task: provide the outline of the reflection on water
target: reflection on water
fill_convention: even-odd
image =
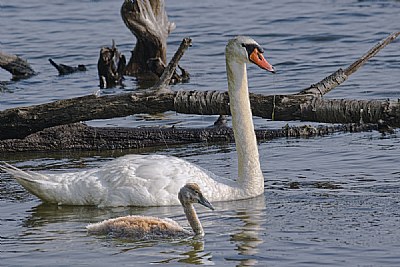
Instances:
[[[241,201],[239,202],[241,207],[236,210],[237,218],[244,224],[233,235],[232,233],[230,240],[236,244],[239,258],[235,259],[226,258],[229,260],[235,260],[241,262],[236,266],[253,266],[259,263],[257,259],[257,254],[264,254],[258,247],[264,243],[259,234],[265,230],[260,226],[265,225],[265,214],[266,208],[264,195],[250,200]]]

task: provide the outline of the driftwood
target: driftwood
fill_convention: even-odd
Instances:
[[[232,129],[227,127],[213,127],[200,129],[190,128],[134,128],[112,127],[91,127],[81,123],[64,125],[51,127],[39,132],[30,135],[23,139],[16,139],[0,140],[0,152],[48,151],[75,150],[104,150],[127,149],[136,149],[148,147],[180,145],[190,143],[227,143],[234,142],[234,138]],[[376,124],[345,124],[343,125],[308,126],[294,127],[285,126],[281,129],[269,130],[255,130],[256,135],[258,140],[268,140],[276,138],[289,137],[305,137],[322,136],[338,132],[354,132],[376,130],[380,130]]]
[[[137,41],[131,57],[126,67],[126,75],[135,75],[139,73],[144,73],[149,70],[147,60],[159,58],[162,62],[166,63],[167,39],[168,36],[175,27],[174,23],[168,21],[168,17],[164,7],[164,0],[142,0],[138,1],[134,0],[125,0],[121,8],[121,15],[124,22],[127,27],[136,37]]]
[[[62,75],[66,75],[71,74],[76,72],[87,71],[86,65],[80,64],[76,67],[63,64],[59,64],[55,62],[50,58],[49,57],[49,61],[52,66],[56,68],[60,76]]]
[[[229,105],[229,100],[227,92],[209,91],[204,92],[192,91],[182,91],[176,92],[168,90],[162,90],[168,80],[164,76],[156,86],[149,90],[139,92],[114,95],[99,96],[93,95],[63,100],[41,105],[13,108],[0,112],[0,139],[23,138],[30,134],[53,126],[95,119],[103,119],[126,116],[141,113],[159,113],[167,111],[175,111],[180,113],[210,115],[230,114]],[[400,127],[400,103],[396,101],[385,100],[381,101],[375,100],[346,100],[324,99],[321,96],[327,93],[334,87],[340,84],[360,66],[378,51],[397,37],[400,31],[386,38],[344,71],[340,70],[320,82],[297,94],[289,95],[270,95],[250,94],[253,115],[265,118],[286,121],[298,120],[337,123],[377,123],[381,121],[392,127]],[[169,79],[184,50],[190,45],[190,40],[185,38],[166,71]],[[347,70],[348,75],[344,76]]]
[[[137,40],[136,44],[132,52],[131,57],[125,69],[125,74],[131,76],[136,76],[141,81],[145,81],[150,80],[157,81],[159,77],[163,74],[166,64],[167,39],[169,35],[175,28],[175,24],[169,21],[165,8],[164,0],[125,0],[121,8],[121,15],[124,22],[128,29],[133,33]],[[181,71],[180,75],[175,71],[169,83],[186,82],[189,78],[189,73],[178,65]]]
[[[27,61],[15,55],[8,54],[3,52],[0,52],[0,67],[4,69],[12,74],[12,80],[16,80],[28,78],[36,74],[35,72]]]
[[[125,73],[126,61],[125,56],[120,53],[117,48],[113,39],[112,43],[112,47],[103,47],[101,48],[97,66],[98,68],[98,72],[100,88],[109,88],[113,87],[117,85],[122,85],[123,77],[124,71]]]

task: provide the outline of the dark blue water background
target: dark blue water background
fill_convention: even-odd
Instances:
[[[204,240],[180,240],[164,242],[124,242],[87,236],[85,229],[87,223],[121,215],[140,214],[174,218],[182,224],[186,223],[181,210],[175,207],[127,208],[60,207],[43,204],[28,193],[8,175],[0,173],[0,266],[147,266],[155,263],[173,266],[187,266],[197,264],[226,266],[400,266],[400,166],[399,131],[384,137],[377,132],[332,135],[327,137],[306,139],[282,139],[259,143],[260,155],[266,182],[266,195],[251,200],[226,203],[215,203],[216,211],[198,210],[206,232]],[[172,56],[183,37],[193,37],[193,45],[185,54],[180,64],[192,73],[191,83],[173,86],[173,90],[226,90],[224,47],[230,37],[240,34],[251,35],[265,48],[267,58],[278,70],[278,75],[269,75],[253,66],[248,69],[251,91],[264,94],[295,93],[342,67],[346,67],[389,33],[400,30],[400,1],[311,0],[307,1],[227,1],[187,1],[167,0],[166,5],[170,20],[178,25],[168,40],[168,58]],[[9,84],[7,89],[0,92],[0,110],[90,94],[98,90],[97,63],[99,49],[115,40],[120,50],[128,56],[135,40],[118,15],[122,1],[64,1],[36,0],[4,1],[0,2],[0,50],[25,57],[39,74],[33,78]],[[112,158],[128,153],[159,153],[179,156],[219,174],[234,178],[236,173],[236,155],[234,145],[206,145],[161,148],[156,151],[128,151],[2,154],[0,158],[23,168],[60,170],[95,167]],[[400,95],[400,48],[398,40],[384,49],[346,82],[325,96],[331,98],[372,99],[397,99]],[[170,112],[156,118],[143,115],[88,123],[95,126],[114,125],[128,126],[167,125],[204,127],[211,124],[216,116],[183,115]],[[49,57],[60,63],[73,65],[87,64],[89,71],[61,77],[47,61]],[[138,90],[136,79],[127,78],[125,89],[102,90],[101,95]],[[280,127],[286,123],[255,119],[256,127],[271,128]],[[0,80],[8,80],[10,75],[0,69]],[[289,184],[299,182],[299,189],[291,189]],[[328,183],[336,187],[324,188],[323,183]]]

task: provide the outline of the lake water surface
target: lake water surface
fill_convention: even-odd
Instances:
[[[280,139],[260,143],[259,151],[266,184],[264,196],[249,200],[214,204],[216,211],[197,208],[206,233],[203,240],[186,240],[131,242],[88,236],[85,229],[87,223],[129,214],[152,215],[171,218],[186,225],[182,209],[175,207],[136,208],[132,207],[105,208],[46,205],[27,192],[8,175],[0,172],[0,266],[148,266],[156,264],[174,266],[208,265],[223,266],[400,266],[400,133],[398,129],[394,134],[383,136],[377,132],[336,134],[321,138],[299,139]],[[167,0],[166,5],[170,20],[178,25],[168,40],[168,55],[170,59],[183,37],[192,37],[193,45],[185,54],[180,64],[192,74],[190,83],[173,86],[173,90],[226,90],[224,48],[228,39],[239,34],[251,35],[266,49],[266,57],[278,70],[277,75],[269,75],[253,66],[248,69],[250,91],[264,94],[295,93],[342,67],[346,67],[389,33],[400,30],[400,1],[313,0],[305,1],[227,1],[189,1]],[[97,63],[99,49],[115,40],[120,50],[128,57],[135,40],[120,18],[119,11],[123,1],[0,0],[0,50],[21,56],[29,61],[39,74],[33,78],[9,84],[0,94],[0,110],[90,94],[98,90]],[[234,145],[194,144],[188,146],[126,151],[37,153],[14,153],[0,154],[0,159],[25,169],[61,171],[99,166],[104,162],[128,153],[156,153],[179,156],[221,175],[234,178],[236,174],[236,155]],[[331,98],[374,99],[398,99],[400,95],[400,57],[399,40],[388,46],[343,84],[325,96]],[[204,127],[213,123],[215,116],[199,116],[168,113],[156,120],[142,116],[88,122],[96,126],[112,125],[128,126],[167,125]],[[47,58],[52,58],[57,62],[71,65],[86,64],[88,72],[59,77]],[[137,90],[138,84],[134,78],[126,78],[125,88],[102,90],[101,95]],[[256,128],[280,128],[285,122],[272,122],[255,118]],[[0,80],[8,80],[11,75],[0,69]]]

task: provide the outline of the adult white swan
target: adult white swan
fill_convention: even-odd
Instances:
[[[270,72],[274,72],[274,68],[266,60],[263,56],[263,49],[252,39],[241,35],[228,42],[225,53],[232,123],[238,156],[238,179],[234,181],[217,176],[185,160],[174,157],[158,155],[127,155],[111,161],[100,167],[76,172],[60,173],[40,173],[29,171],[24,171],[5,163],[1,164],[0,168],[14,176],[16,180],[30,192],[46,202],[70,205],[125,206],[146,206],[179,205],[179,201],[177,197],[180,188],[187,183],[196,182],[202,189],[204,194],[211,202],[243,199],[257,196],[264,192],[264,178],[260,167],[258,149],[255,135],[249,98],[246,67],[246,63],[253,63]]]

